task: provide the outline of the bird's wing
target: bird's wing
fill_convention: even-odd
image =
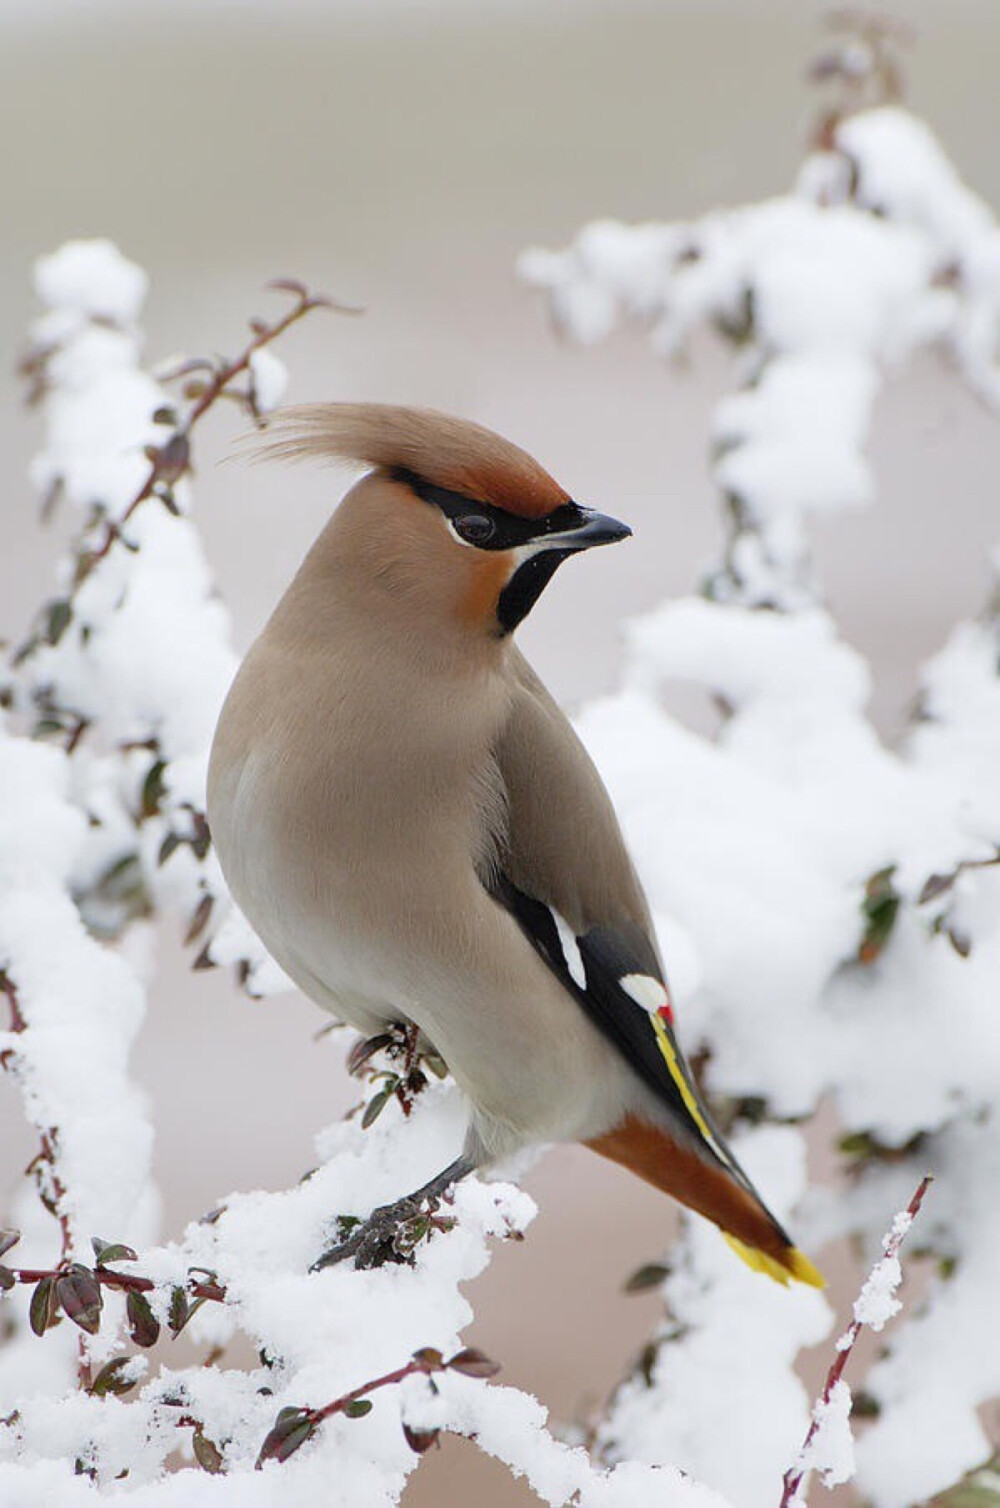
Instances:
[[[733,1182],[766,1221],[777,1262],[747,1241],[730,1238],[745,1260],[785,1282],[790,1274],[808,1281],[822,1281],[767,1210],[714,1123],[676,1039],[670,997],[645,897],[632,865],[607,792],[591,760],[563,714],[525,661],[518,655],[512,712],[495,753],[507,799],[507,831],[497,870],[488,884],[496,899],[511,913],[538,954],[665,1108],[676,1146],[696,1153],[705,1171],[705,1181]],[[679,1194],[689,1204],[707,1203]]]

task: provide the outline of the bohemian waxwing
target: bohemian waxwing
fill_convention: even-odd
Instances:
[[[482,1169],[530,1144],[580,1140],[715,1222],[750,1265],[779,1279],[823,1282],[763,1203],[718,1132],[677,1043],[668,991],[648,907],[602,781],[569,723],[515,646],[512,636],[561,563],[576,551],[626,538],[628,526],[580,506],[527,453],[482,427],[434,412],[374,404],[330,404],[287,410],[266,449],[280,457],[348,458],[374,467],[350,490],[315,543],[234,680],[215,735],[209,777],[209,818],[218,856],[234,897],[275,959],[306,995],[366,1035],[411,1022],[445,1061],[471,1104],[470,1124],[461,1158],[408,1200],[386,1207],[316,1265],[352,1254],[362,1264],[384,1259],[399,1218],[473,1169]]]

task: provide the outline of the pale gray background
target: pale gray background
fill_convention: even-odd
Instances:
[[[147,323],[150,355],[238,348],[246,315],[276,307],[259,289],[268,276],[292,274],[369,310],[359,321],[317,316],[284,343],[296,400],[360,397],[433,404],[488,422],[534,451],[577,497],[633,521],[638,541],[567,567],[531,618],[523,641],[556,692],[568,704],[614,685],[620,620],[694,583],[720,538],[703,456],[711,404],[727,383],[725,356],[705,343],[693,370],[674,375],[655,365],[635,332],[589,353],[555,344],[536,301],[514,282],[514,258],[527,243],[562,245],[589,217],[674,218],[782,190],[792,181],[813,108],[801,74],[818,41],[816,6],[788,3],[534,4],[205,4],[0,2],[0,132],[5,230],[0,247],[0,434],[5,460],[1,635],[16,636],[50,581],[52,540],[39,536],[24,472],[38,429],[22,412],[11,366],[31,312],[30,261],[72,235],[110,235],[153,276]],[[881,491],[876,510],[829,526],[819,543],[831,597],[850,637],[873,656],[879,717],[890,736],[901,728],[917,663],[988,590],[986,550],[999,531],[995,493],[1000,427],[929,360],[890,387],[879,404],[873,450]],[[189,977],[168,938],[168,963],[135,1062],[158,1118],[157,1169],[171,1232],[231,1187],[281,1187],[310,1164],[312,1133],[346,1101],[336,1036],[313,1046],[320,1013],[298,999],[247,1004],[214,975]],[[584,1152],[554,1152],[529,1180],[543,1211],[527,1243],[502,1249],[473,1294],[479,1316],[472,1339],[503,1360],[505,1378],[534,1390],[564,1417],[602,1397],[655,1319],[655,1301],[620,1298],[621,1275],[658,1252],[671,1218],[663,1199]],[[263,620],[337,495],[336,478],[217,467],[238,427],[229,416],[213,419],[199,439],[198,507],[208,548],[244,647]],[[926,3],[901,8],[920,25],[910,93],[976,188],[1000,203],[1000,18],[994,3]],[[470,1447],[452,1443],[426,1463],[406,1503],[514,1505],[530,1498]],[[0,1081],[0,1186],[9,1184],[32,1148],[11,1086]]]

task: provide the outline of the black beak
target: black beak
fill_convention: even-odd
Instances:
[[[579,526],[563,531],[554,532],[550,537],[549,549],[557,550],[576,551],[620,541],[631,536],[633,532],[629,526],[614,518],[577,505],[582,521]]]

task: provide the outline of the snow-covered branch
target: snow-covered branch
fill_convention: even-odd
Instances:
[[[836,1356],[830,1368],[822,1392],[814,1404],[806,1437],[793,1465],[786,1471],[780,1508],[804,1508],[804,1490],[811,1472],[819,1472],[826,1488],[852,1480],[855,1470],[853,1442],[850,1430],[851,1393],[842,1376],[863,1327],[879,1332],[901,1309],[901,1301],[894,1296],[903,1276],[897,1254],[919,1211],[932,1179],[925,1175],[906,1208],[897,1215],[882,1242],[882,1254],[867,1277],[854,1307],[852,1322],[836,1341]]]
[[[979,1407],[1000,1391],[1000,1320],[988,1277],[1000,1237],[991,1190],[1000,1161],[1000,1042],[994,1011],[1000,955],[1000,674],[997,601],[958,627],[921,675],[920,715],[899,751],[883,746],[865,714],[871,673],[824,607],[808,553],[811,518],[876,502],[866,443],[881,385],[920,349],[936,348],[977,395],[996,407],[1000,314],[1000,234],[994,214],[964,183],[927,126],[885,94],[896,65],[896,44],[862,23],[835,45],[818,75],[841,90],[790,193],[683,223],[589,224],[565,250],[527,252],[520,273],[542,293],[559,330],[583,344],[596,344],[620,321],[646,326],[654,355],[671,358],[704,325],[731,343],[735,390],[717,406],[710,437],[712,464],[730,531],[725,553],[697,596],[665,604],[629,626],[623,689],[583,712],[578,727],[610,784],[657,912],[688,1041],[701,1037],[709,1085],[750,1121],[807,1119],[825,1102],[838,1112],[848,1182],[812,1196],[795,1218],[817,1242],[848,1232],[871,1249],[886,1217],[925,1166],[940,1180],[925,1245],[941,1262],[927,1305],[898,1330],[867,1383],[878,1415],[858,1449],[860,1486],[880,1508],[903,1508],[947,1486],[991,1454]],[[684,1255],[664,1288],[671,1310],[652,1369],[639,1367],[600,1428],[615,1451],[654,1460],[659,1450],[750,1504],[773,1504],[782,1458],[759,1430],[757,1377],[727,1374],[728,1424],[708,1442],[692,1421],[670,1433],[693,1389],[678,1382],[711,1342],[718,1298],[714,1292],[696,1309],[685,1289],[673,1296]],[[726,718],[714,742],[694,735],[666,714],[660,694],[675,680],[705,687]],[[785,1420],[803,1404],[792,1389]],[[961,1336],[979,1335],[974,1360]]]

